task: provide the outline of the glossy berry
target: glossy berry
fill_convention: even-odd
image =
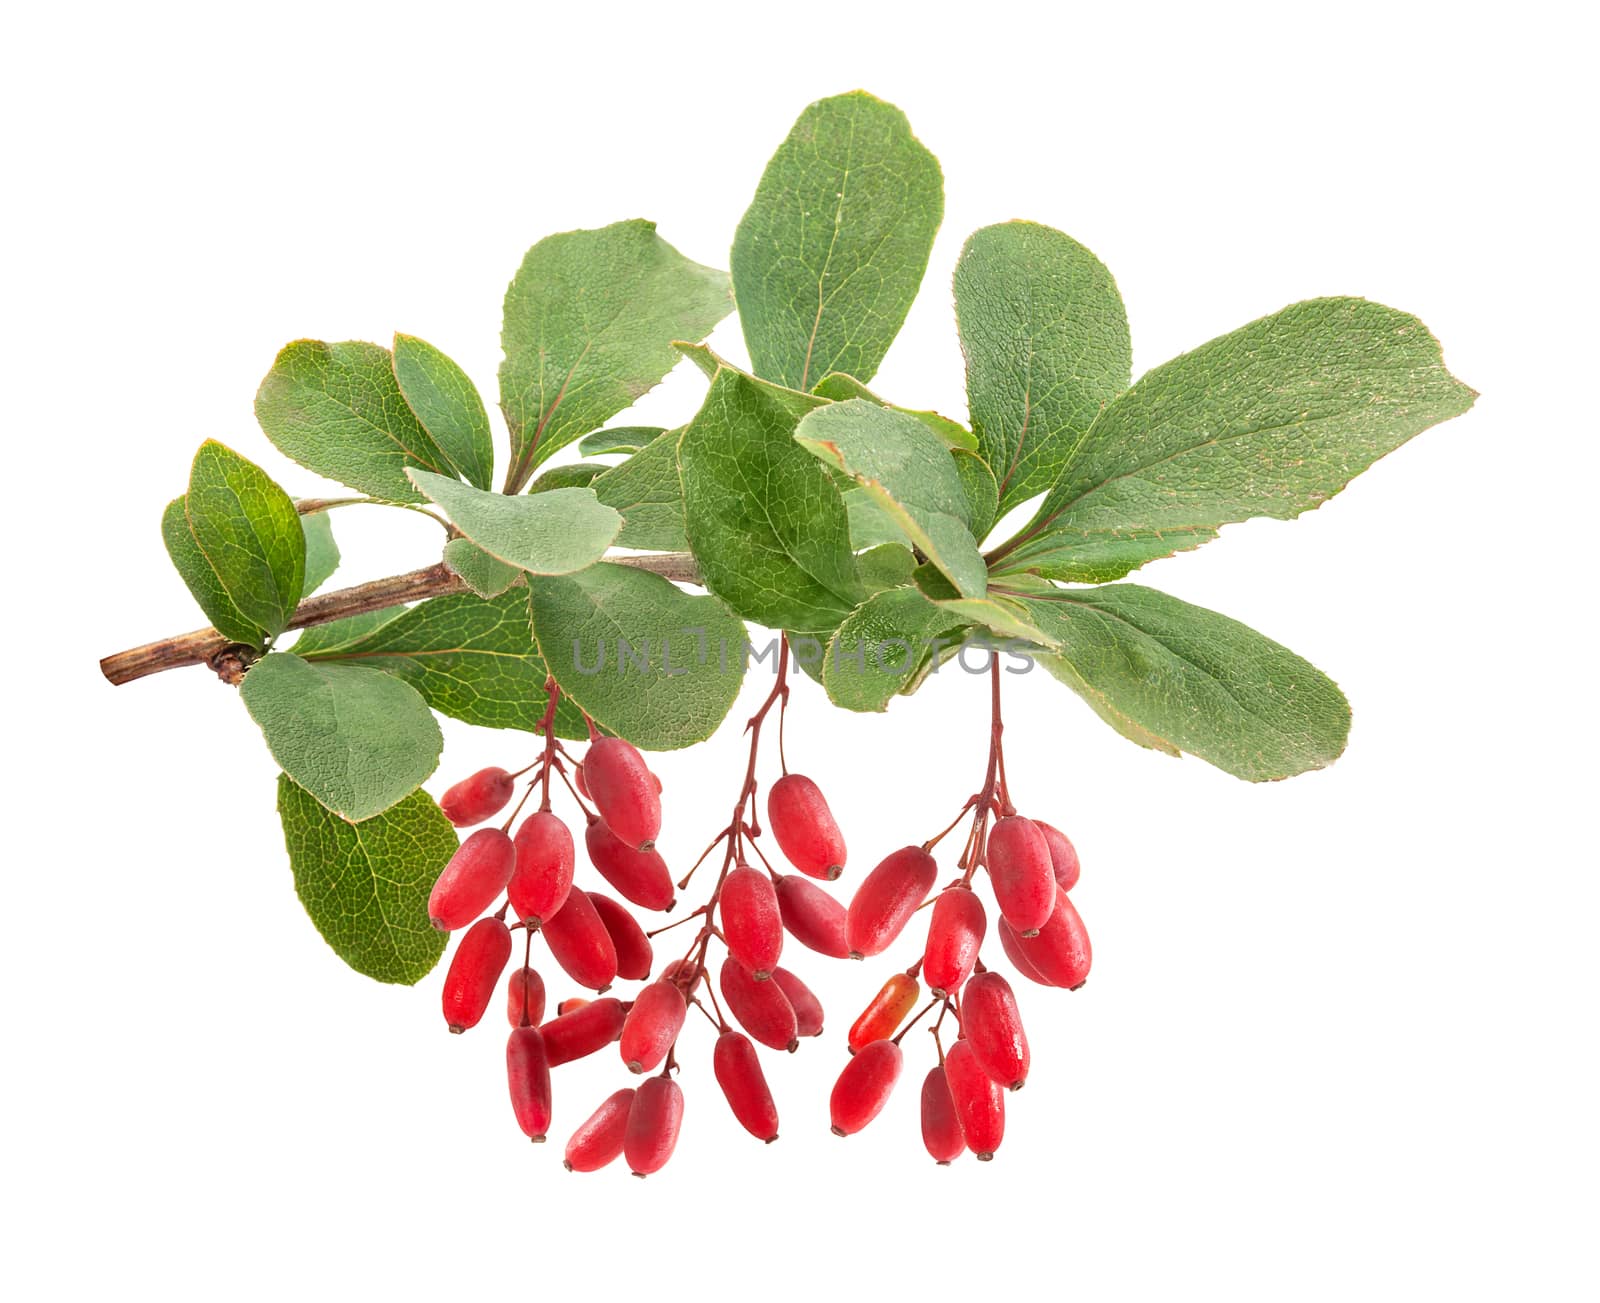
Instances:
[[[560,1001],[557,1006],[557,1015],[562,1016],[589,1005],[592,1001],[581,997],[570,997]]]
[[[624,1022],[619,1044],[621,1056],[630,1071],[636,1073],[652,1071],[662,1063],[676,1040],[687,1018],[687,1005],[679,988],[669,980],[662,979],[648,985],[637,996]]]
[[[946,1054],[945,1067],[949,1090],[966,1144],[980,1161],[989,1161],[1000,1145],[1004,1135],[1005,1105],[1003,1088],[987,1074],[979,1063],[968,1041],[959,1039]]]
[[[536,926],[560,911],[572,886],[574,874],[575,850],[571,832],[560,818],[549,811],[537,811],[524,820],[515,836],[516,865],[507,889],[510,901],[519,918]]]
[[[538,1026],[542,1020],[546,1005],[546,989],[540,973],[530,967],[522,966],[512,971],[507,990],[507,1009],[508,1019],[512,1027],[528,1025]]]
[[[670,871],[661,856],[654,849],[640,851],[630,848],[602,820],[591,820],[584,835],[591,862],[606,880],[626,899],[646,909],[661,911],[671,910],[675,902],[675,890]]]
[[[1014,991],[1003,976],[991,971],[973,976],[962,991],[961,1000],[962,1027],[965,1038],[985,1072],[1004,1088],[1018,1090],[1028,1077],[1030,1053]]]
[[[873,1042],[848,1061],[836,1082],[830,1095],[830,1114],[833,1133],[843,1137],[858,1132],[871,1122],[884,1108],[902,1071],[903,1057],[900,1047],[892,1041],[882,1040]]]
[[[541,1026],[549,1066],[554,1067],[591,1055],[620,1038],[627,1012],[623,1002],[607,997],[583,1003],[575,1009],[567,1009],[568,1000],[561,1003],[559,1015]]]
[[[464,934],[447,971],[442,994],[443,1013],[450,1032],[459,1033],[477,1024],[486,1010],[512,951],[512,940],[505,922],[493,917],[485,917],[474,924]]]
[[[742,863],[728,873],[722,885],[719,903],[722,931],[731,955],[758,980],[767,980],[782,953],[783,930],[779,901],[771,880],[766,874]]]
[[[819,1036],[823,1029],[824,1011],[820,1001],[801,979],[785,968],[779,967],[773,970],[772,979],[782,990],[788,999],[796,1017],[796,1033],[800,1038]]]
[[[1022,940],[1004,919],[1000,919],[997,929],[1003,951],[1019,974],[1031,981],[1043,986],[1054,987],[1054,983],[1042,975],[1024,951]]]
[[[784,928],[804,946],[835,959],[848,957],[849,948],[846,936],[846,909],[838,900],[806,879],[797,875],[781,875],[775,887]]]
[[[767,810],[770,828],[782,852],[795,867],[812,877],[833,881],[841,875],[846,858],[846,846],[841,833],[821,792],[812,780],[800,774],[785,774],[769,790]]]
[[[999,819],[988,834],[986,864],[1000,913],[1020,935],[1025,937],[1038,931],[1050,916],[1055,901],[1056,881],[1047,840],[1034,821],[1017,816]]]
[[[590,901],[611,938],[617,957],[617,977],[629,981],[640,981],[648,977],[653,965],[653,949],[649,938],[629,911],[617,901],[598,892],[587,892]]]
[[[937,867],[933,857],[919,846],[908,846],[892,853],[870,872],[858,888],[847,911],[846,938],[851,958],[860,958],[881,953],[897,938],[933,886],[937,875]]]
[[[507,1045],[506,1058],[510,1096],[517,1122],[525,1134],[536,1143],[544,1141],[551,1120],[552,1104],[550,1073],[545,1044],[539,1028],[529,1026],[512,1029]]]
[[[485,912],[507,886],[516,862],[511,838],[499,829],[480,829],[467,837],[441,872],[432,889],[428,905],[429,918],[435,928],[449,932],[465,927]]]
[[[972,973],[986,930],[986,916],[981,902],[973,891],[963,886],[955,886],[940,893],[933,906],[922,968],[923,977],[932,993],[937,996],[958,991]]]
[[[618,959],[614,943],[589,897],[581,888],[573,887],[561,909],[543,924],[541,932],[553,956],[564,971],[579,985],[602,992],[611,985],[618,973]]]
[[[683,1094],[677,1083],[668,1077],[658,1076],[649,1079],[638,1088],[631,1106],[624,1134],[624,1155],[633,1174],[642,1178],[661,1169],[670,1158],[675,1148],[681,1126],[684,1106]]]
[[[599,1107],[573,1134],[565,1148],[564,1165],[568,1171],[589,1172],[600,1170],[622,1154],[628,1117],[636,1092],[631,1088],[625,1088],[608,1097]]]
[[[1022,953],[1042,977],[1051,984],[1075,990],[1083,985],[1090,971],[1092,956],[1089,936],[1081,918],[1065,891],[1058,891],[1054,909],[1037,936],[1030,938],[1018,935],[1017,940]]]
[[[765,1143],[772,1143],[778,1136],[778,1113],[755,1050],[750,1040],[739,1032],[727,1030],[716,1042],[713,1054],[714,1073],[735,1117],[746,1130]]]
[[[1035,821],[1043,834],[1049,847],[1053,870],[1056,880],[1063,890],[1069,891],[1077,884],[1080,874],[1080,864],[1077,852],[1071,841],[1055,827],[1041,821]]]
[[[890,977],[851,1027],[848,1037],[848,1048],[852,1054],[858,1053],[869,1044],[892,1037],[915,1005],[920,995],[920,987],[916,980],[905,973],[896,973]]]
[[[739,1023],[756,1041],[773,1049],[792,1051],[798,1047],[798,1024],[795,1012],[781,986],[776,981],[756,981],[744,967],[730,956],[724,962],[719,973],[719,985],[727,1009]]]
[[[945,1069],[942,1064],[933,1067],[925,1078],[921,1093],[921,1128],[924,1145],[931,1156],[941,1165],[948,1165],[966,1151],[966,1145],[949,1088]]]
[[[475,773],[457,783],[447,790],[439,800],[440,809],[456,827],[472,826],[492,817],[506,806],[514,792],[514,780],[504,768],[488,767]]]
[[[583,763],[584,783],[603,821],[628,848],[646,850],[653,846],[661,826],[661,805],[658,785],[640,753],[631,743],[619,738],[597,738],[590,746]]]

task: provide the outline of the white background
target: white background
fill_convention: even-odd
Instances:
[[[1582,33],[1538,3],[1473,18],[1466,7],[989,4],[931,5],[40,6],[5,33],[5,438],[8,456],[6,1015],[4,1280],[16,1297],[542,1297],[1067,1296],[1089,1299],[1594,1298],[1596,894],[1593,819],[1593,336],[1592,111]],[[901,105],[945,169],[948,209],[923,292],[875,387],[900,401],[965,413],[948,279],[967,232],[1015,216],[1064,227],[1118,275],[1140,370],[1294,299],[1359,293],[1422,315],[1480,404],[1388,458],[1327,507],[1294,523],[1250,523],[1139,578],[1252,623],[1329,671],[1356,708],[1350,751],[1331,771],[1261,787],[1130,747],[1043,673],[1011,683],[1010,765],[1019,798],[1077,838],[1097,967],[1083,993],[1022,992],[1036,1059],[997,1162],[934,1169],[916,1138],[915,1090],[932,1049],[914,1032],[907,1079],[883,1119],[848,1142],[827,1135],[826,1102],[844,1028],[879,974],[793,951],[830,1008],[830,1036],[769,1067],[784,1118],[781,1143],[764,1149],[735,1128],[710,1078],[708,1028],[687,1033],[688,1122],[677,1158],[658,1178],[576,1177],[519,1138],[504,1100],[501,1027],[451,1039],[440,1024],[437,974],[415,989],[380,987],[341,968],[296,902],[273,808],[273,766],[231,691],[193,669],[113,691],[97,675],[100,654],[200,622],[162,550],[156,522],[203,437],[220,437],[303,494],[325,487],[275,454],[252,421],[253,390],[284,341],[424,335],[493,392],[501,292],[526,247],[545,233],[647,215],[690,257],[720,265],[764,162],[807,101],[861,85]],[[844,717],[802,682],[790,726],[791,761],[824,782],[852,844],[851,875],[940,824],[976,783],[983,750],[983,682],[951,674],[883,717]],[[670,855],[695,850],[731,799],[743,748],[732,727],[703,749],[663,757]],[[438,539],[425,519],[358,509],[337,519],[346,583],[430,561]],[[450,724],[439,781],[525,754],[517,738]],[[623,1071],[609,1055],[559,1074],[557,1132],[564,1137]],[[668,424],[693,411],[703,382],[683,367],[637,413]],[[712,342],[743,355],[734,320]]]

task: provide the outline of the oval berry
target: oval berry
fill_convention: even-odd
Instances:
[[[773,970],[772,979],[782,990],[788,999],[796,1017],[796,1032],[799,1037],[812,1037],[822,1034],[824,1014],[820,1001],[803,981],[787,969],[779,967]]]
[[[432,926],[443,931],[452,931],[466,926],[483,914],[507,886],[515,864],[515,854],[511,838],[499,829],[479,829],[463,841],[436,881],[430,894],[428,912]]]
[[[663,1062],[681,1030],[687,1017],[687,1005],[679,987],[664,978],[646,986],[636,998],[624,1022],[619,1044],[621,1056],[628,1069],[636,1074],[654,1070]]]
[[[660,791],[640,752],[630,743],[616,736],[595,739],[587,751],[583,764],[584,783],[602,819],[625,846],[637,850],[646,850],[653,846],[661,825]]]
[[[557,1015],[562,1016],[589,1005],[591,1001],[585,998],[577,997],[570,997],[560,1001],[557,1006]]]
[[[571,1001],[563,1001],[558,1016],[539,1027],[544,1039],[549,1066],[555,1067],[593,1054],[620,1037],[626,1017],[627,1007],[616,998],[607,997],[585,1002],[573,1009],[565,1008]]]
[[[998,932],[1003,950],[1010,961],[1020,975],[1042,986],[1052,987],[1056,985],[1042,975],[1023,951],[1021,939],[1003,918],[998,923]]]
[[[1004,1136],[1005,1108],[1003,1088],[984,1071],[967,1040],[958,1040],[945,1057],[945,1068],[950,1093],[966,1145],[981,1162],[991,1160]]]
[[[795,867],[812,877],[833,881],[841,875],[846,858],[846,847],[842,835],[820,790],[812,780],[800,774],[785,774],[769,790],[767,810],[770,828],[782,852]]]
[[[729,1012],[756,1041],[773,1049],[792,1051],[798,1047],[798,1024],[794,1009],[780,985],[772,981],[758,981],[740,964],[730,956],[723,962],[719,977],[720,988]]]
[[[653,849],[642,851],[629,848],[603,820],[591,820],[585,834],[590,860],[603,877],[625,898],[643,908],[660,911],[670,910],[675,903],[675,889],[670,872],[661,856]]]
[[[1030,1063],[1030,1052],[1014,992],[1003,976],[991,971],[973,976],[962,991],[961,1000],[962,1030],[980,1065],[997,1083],[1011,1090],[1019,1089],[1027,1079]]]
[[[896,973],[890,977],[851,1027],[848,1037],[848,1048],[852,1054],[860,1052],[866,1045],[891,1037],[914,1007],[920,995],[920,987],[916,980],[905,973]]]
[[[596,892],[587,892],[590,901],[611,938],[617,957],[617,977],[630,981],[644,980],[649,976],[653,963],[653,950],[649,937],[625,907],[611,898]]]
[[[508,772],[498,767],[489,767],[475,773],[457,783],[447,790],[439,800],[439,807],[453,825],[460,827],[471,826],[489,819],[506,806],[514,792],[514,781]]]
[[[1092,962],[1092,952],[1088,934],[1081,918],[1065,891],[1058,891],[1054,909],[1037,936],[1031,937],[1018,936],[1017,941],[1022,953],[1044,979],[1054,985],[1076,990],[1086,982]]]
[[[742,863],[727,874],[721,889],[719,903],[723,935],[730,952],[757,980],[768,980],[782,950],[783,930],[779,901],[771,880],[766,874]]]
[[[714,1073],[735,1117],[746,1130],[766,1143],[774,1142],[779,1134],[777,1109],[758,1059],[756,1050],[748,1038],[736,1031],[727,1031],[720,1036],[714,1047],[713,1064]]]
[[[508,1018],[511,1026],[540,1025],[546,1005],[546,989],[540,973],[525,965],[513,971],[508,984],[507,1001]]]
[[[552,1104],[550,1073],[545,1044],[539,1028],[529,1026],[512,1029],[507,1045],[506,1057],[510,1097],[518,1124],[526,1135],[536,1143],[544,1142],[551,1118]]]
[[[526,819],[518,829],[514,839],[516,862],[507,890],[510,901],[519,918],[536,926],[555,915],[562,907],[573,884],[575,849],[571,832],[559,817],[548,811],[537,811]]]
[[[582,986],[604,992],[617,977],[618,963],[615,946],[592,902],[582,889],[573,886],[562,908],[539,929],[553,956],[564,971]]]
[[[684,1104],[682,1092],[677,1083],[668,1077],[658,1076],[651,1078],[638,1088],[631,1106],[624,1136],[624,1153],[633,1175],[643,1177],[660,1170],[670,1158],[675,1148],[681,1126]]]
[[[602,1169],[622,1154],[628,1117],[636,1092],[631,1088],[625,1088],[608,1097],[574,1133],[567,1143],[564,1154],[564,1165],[568,1171],[590,1172]]]
[[[903,1057],[900,1047],[890,1040],[873,1041],[846,1064],[834,1086],[830,1098],[830,1112],[833,1134],[844,1136],[854,1134],[870,1123],[884,1108],[903,1067]]]
[[[464,934],[447,971],[442,994],[443,1013],[450,1032],[460,1033],[478,1023],[492,998],[500,976],[511,956],[512,942],[509,930],[503,921],[491,916],[479,920]]]
[[[1049,847],[1052,867],[1056,880],[1062,889],[1069,891],[1077,884],[1080,874],[1080,864],[1078,855],[1071,841],[1055,827],[1041,821],[1035,821],[1043,834]]]
[[[934,995],[939,996],[958,991],[972,974],[986,930],[986,916],[981,902],[972,890],[959,885],[941,892],[934,903],[922,968],[923,977]]]
[[[847,910],[846,936],[850,957],[859,958],[880,953],[894,941],[932,888],[937,875],[937,867],[933,857],[919,846],[908,846],[892,853],[869,873],[856,892]]]
[[[921,1130],[925,1147],[939,1165],[948,1165],[966,1151],[966,1145],[949,1088],[943,1064],[932,1067],[924,1081],[921,1094]]]
[[[835,958],[846,958],[850,954],[846,936],[846,909],[838,900],[806,879],[797,875],[780,875],[775,888],[785,929],[800,943],[817,952]]]
[[[1034,933],[1044,925],[1054,907],[1056,882],[1048,844],[1044,835],[1033,821],[1017,816],[1010,816],[999,820],[988,834],[985,862],[1001,915],[1024,937]]]

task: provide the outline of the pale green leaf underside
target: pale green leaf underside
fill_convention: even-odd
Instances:
[[[623,520],[615,510],[601,503],[589,488],[557,488],[536,495],[512,496],[476,489],[459,481],[414,470],[408,474],[421,492],[446,512],[453,524],[487,553],[506,564],[534,574],[563,574],[584,568],[599,559],[616,538]]]
[[[607,468],[599,463],[576,463],[545,467],[528,487],[528,494],[536,494],[562,488],[587,487]]]
[[[605,471],[592,482],[597,499],[621,513],[624,523],[616,541],[622,547],[655,551],[687,551],[689,546],[685,531],[682,487],[677,462],[677,445],[681,430],[664,431],[622,463]]]
[[[443,561],[447,569],[461,579],[474,594],[481,598],[492,598],[504,593],[522,578],[523,572],[491,555],[469,539],[458,538],[448,541],[443,551]]]
[[[286,493],[257,466],[214,440],[202,444],[193,461],[185,507],[194,539],[235,609],[247,620],[274,636],[286,627],[301,596],[306,564],[306,541],[295,506]]]
[[[578,452],[585,457],[617,453],[633,454],[638,452],[666,431],[661,427],[624,426],[607,428],[584,436],[578,442]]]
[[[833,402],[843,402],[852,399],[861,399],[915,417],[950,448],[976,452],[978,447],[977,437],[961,424],[934,411],[910,409],[889,403],[853,376],[840,372],[831,372],[813,386],[810,392]]]
[[[920,666],[942,646],[957,641],[950,636],[964,624],[964,618],[927,598],[916,587],[903,587],[879,593],[858,607],[841,625],[829,643],[821,678],[831,700],[838,706],[857,711],[880,711],[913,681]]]
[[[408,405],[455,472],[480,489],[488,489],[492,482],[494,457],[491,430],[484,402],[469,377],[453,360],[432,345],[416,337],[397,333],[394,337],[393,365],[396,381]]]
[[[180,497],[168,504],[162,516],[162,536],[170,558],[200,608],[220,634],[232,642],[258,647],[266,642],[266,631],[242,614],[233,603],[220,579],[196,541],[190,526],[184,498]]]
[[[302,597],[310,595],[329,579],[339,566],[341,555],[332,531],[331,516],[327,510],[299,516],[305,540],[305,572]]]

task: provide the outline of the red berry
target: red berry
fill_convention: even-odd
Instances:
[[[512,1027],[528,1025],[538,1026],[542,1019],[546,1004],[546,992],[544,983],[539,973],[530,967],[522,966],[512,972],[508,985],[507,1013]]]
[[[892,853],[870,872],[857,890],[847,911],[847,941],[852,959],[880,953],[894,941],[932,888],[937,875],[937,866],[932,856],[919,846],[908,846]]]
[[[1035,821],[1043,834],[1049,847],[1053,871],[1057,881],[1063,890],[1070,891],[1078,882],[1080,874],[1080,864],[1078,855],[1071,841],[1055,827],[1041,821]]]
[[[751,1134],[767,1143],[775,1141],[778,1134],[778,1113],[754,1047],[748,1038],[736,1031],[727,1031],[720,1036],[714,1048],[713,1061],[714,1074],[737,1120]]]
[[[916,980],[905,973],[896,973],[890,977],[851,1027],[848,1037],[848,1048],[853,1055],[869,1044],[892,1037],[915,1005],[920,995],[920,987]]]
[[[621,1057],[631,1072],[638,1073],[652,1071],[662,1063],[675,1042],[687,1018],[687,1005],[680,990],[673,982],[663,979],[649,984],[639,993],[625,1019],[619,1045]]]
[[[700,979],[701,971],[695,961],[686,958],[669,961],[663,968],[660,975],[662,979],[676,982],[687,997],[692,994]]]
[[[553,1067],[585,1057],[596,1052],[620,1037],[626,1016],[626,1008],[620,1000],[608,997],[584,1003],[572,1010],[564,1007],[571,1002],[563,1002],[558,1017],[540,1026],[549,1065]]]
[[[923,1141],[930,1155],[941,1165],[948,1165],[966,1151],[966,1145],[949,1088],[943,1064],[932,1067],[924,1081],[921,1094],[921,1126]]]
[[[840,876],[846,859],[846,846],[841,833],[821,792],[812,780],[800,774],[786,774],[773,785],[768,796],[768,816],[771,830],[781,850],[794,866],[811,877],[833,880]]]
[[[1036,937],[1018,937],[1017,941],[1023,955],[1048,983],[1074,990],[1083,985],[1090,971],[1092,956],[1090,940],[1082,920],[1065,891],[1058,891],[1054,909]]]
[[[1050,916],[1056,893],[1056,882],[1048,844],[1044,835],[1033,821],[1016,816],[999,819],[988,835],[986,864],[1000,912],[1019,934],[1027,936],[1037,932]]]
[[[617,976],[628,981],[643,980],[649,976],[653,963],[653,949],[649,938],[628,910],[618,902],[600,893],[587,891],[588,897],[611,938],[617,955]]]
[[[631,1106],[624,1136],[624,1155],[634,1175],[643,1177],[660,1170],[670,1158],[676,1145],[682,1121],[684,1102],[680,1086],[669,1077],[657,1076],[649,1079],[638,1088]]]
[[[485,912],[508,884],[515,864],[515,854],[510,836],[497,829],[480,829],[467,837],[440,874],[431,891],[427,912],[433,925],[441,931],[452,931],[466,926]]]
[[[793,1051],[798,1045],[798,1023],[794,1009],[780,985],[772,981],[756,981],[746,969],[730,956],[724,962],[720,971],[720,988],[729,1012],[756,1041],[773,1049]]]
[[[551,1118],[552,1102],[549,1065],[545,1043],[539,1029],[529,1026],[512,1029],[507,1045],[506,1058],[510,1096],[517,1122],[525,1134],[535,1143],[544,1142]]]
[[[494,816],[508,803],[514,791],[514,781],[508,772],[498,767],[489,767],[475,773],[457,783],[447,790],[439,800],[440,809],[455,826],[462,827],[478,824]]]
[[[571,997],[558,1002],[557,1011],[558,1016],[565,1015],[590,1004],[590,1000],[579,997]]]
[[[626,1088],[611,1095],[599,1107],[573,1134],[567,1144],[564,1155],[564,1165],[569,1171],[590,1172],[605,1167],[622,1153],[628,1117],[635,1095],[633,1088]]]
[[[833,1133],[843,1137],[860,1131],[882,1111],[904,1066],[901,1048],[892,1041],[880,1040],[873,1042],[848,1061],[836,1082],[830,1095],[830,1113]]]
[[[775,887],[784,926],[802,945],[830,957],[848,958],[849,948],[846,938],[846,908],[830,894],[798,875],[781,875]]]
[[[508,896],[519,918],[536,926],[555,915],[565,902],[573,882],[575,858],[574,843],[569,829],[559,817],[548,811],[536,811],[521,824],[515,836],[516,865],[508,887]]]
[[[618,961],[615,946],[592,902],[582,889],[573,886],[562,908],[542,925],[541,932],[553,956],[564,971],[582,986],[604,992],[617,977]]]
[[[767,980],[776,965],[782,949],[783,931],[779,901],[771,880],[766,874],[742,863],[729,873],[723,883],[719,899],[722,931],[730,952],[757,980]]]
[[[579,794],[586,799],[592,799],[584,776],[583,765],[579,763],[574,766],[574,779],[576,788]]]
[[[1015,996],[1009,983],[1000,974],[990,971],[973,976],[963,989],[961,997],[962,1030],[980,1065],[997,1083],[1011,1090],[1019,1089],[1025,1082],[1030,1066],[1030,1051]]]
[[[979,1063],[968,1041],[960,1039],[945,1055],[945,1068],[950,1093],[966,1144],[981,1162],[991,1159],[1003,1140],[1005,1103],[1003,1088],[987,1074]]]
[[[959,990],[973,971],[986,930],[986,916],[981,902],[975,893],[962,885],[940,892],[933,907],[922,972],[932,994],[940,996]]]
[[[812,1037],[820,1035],[823,1029],[824,1011],[819,1000],[803,981],[787,969],[780,967],[773,970],[772,979],[783,991],[795,1013],[797,1035],[801,1037]]]
[[[477,1024],[487,1008],[500,976],[511,956],[512,942],[509,930],[502,920],[486,916],[467,930],[456,950],[446,975],[442,996],[443,1013],[450,1032],[459,1033]]]
[[[597,738],[590,746],[583,763],[584,782],[601,818],[628,848],[646,850],[653,846],[661,825],[661,809],[659,789],[642,755],[632,744],[620,738]]]
[[[675,905],[675,890],[670,872],[661,856],[654,849],[640,851],[630,848],[602,820],[591,820],[586,831],[586,843],[591,862],[606,880],[628,900],[646,909],[668,911]]]
[[[1006,921],[1001,919],[998,926],[998,932],[1003,950],[1020,975],[1042,986],[1054,987],[1055,983],[1043,976],[1024,952],[1022,946],[1022,941]]]

